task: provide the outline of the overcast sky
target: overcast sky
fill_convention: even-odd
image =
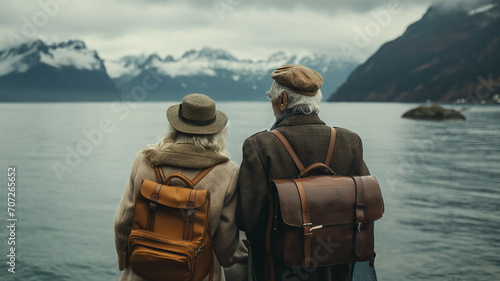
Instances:
[[[47,42],[65,41],[71,39],[82,39],[90,49],[97,50],[102,59],[116,59],[122,56],[157,53],[162,57],[168,55],[179,56],[188,50],[206,47],[226,49],[239,58],[257,59],[266,57],[275,51],[325,53],[340,57],[363,60],[373,53],[385,42],[401,35],[408,25],[420,19],[427,9],[436,0],[329,0],[307,1],[275,0],[271,1],[255,0],[118,0],[0,0],[0,48],[5,48],[20,40],[39,38]],[[459,0],[447,0],[446,3],[455,3]]]

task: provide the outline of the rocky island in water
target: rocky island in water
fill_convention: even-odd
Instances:
[[[436,104],[432,104],[431,106],[421,106],[412,109],[404,113],[402,117],[405,118],[421,120],[433,120],[437,121],[442,120],[466,120],[465,116],[459,111],[451,109],[447,109],[440,106]]]

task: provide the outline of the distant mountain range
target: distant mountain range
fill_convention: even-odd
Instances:
[[[335,90],[346,79],[348,74],[356,67],[357,63],[353,61],[338,60],[323,54],[312,54],[300,55],[277,52],[265,60],[240,60],[227,51],[219,49],[204,48],[200,50],[192,50],[185,53],[179,58],[175,59],[170,55],[163,58],[156,54],[148,56],[127,56],[117,61],[105,61],[108,73],[119,88],[126,92],[132,91],[134,87],[142,84],[144,77],[153,71],[161,81],[157,87],[148,91],[148,100],[162,100],[169,99],[178,100],[188,93],[203,93],[220,100],[263,100],[265,92],[269,90],[272,83],[270,75],[277,67],[286,64],[296,63],[305,65],[319,71],[324,77],[323,92],[328,94]]]
[[[145,77],[154,73],[154,87],[147,87],[146,100],[178,100],[187,94],[197,92],[206,94],[217,100],[265,100],[264,93],[270,88],[272,81],[270,74],[279,66],[291,63],[299,63],[315,69],[324,76],[323,92],[327,95],[336,89],[356,66],[358,62],[352,61],[338,60],[323,54],[288,54],[281,52],[273,54],[266,60],[240,60],[224,50],[207,48],[189,51],[177,59],[171,56],[161,57],[157,55],[126,56],[116,61],[102,60],[96,52],[87,49],[84,42],[76,40],[50,45],[38,40],[0,52],[0,101],[109,101],[119,99],[121,93],[130,93],[137,87],[143,87]]]
[[[14,48],[0,51],[0,101],[104,101],[119,98],[120,91],[108,76],[102,59],[98,56],[97,52],[88,50],[82,41],[71,41],[50,45],[46,44],[40,40],[23,44]]]
[[[462,6],[454,8],[438,6],[431,7],[421,20],[409,26],[402,36],[384,45],[365,62],[355,69],[344,84],[328,99],[332,101],[370,101],[423,102],[427,100],[446,102],[492,99],[499,89],[492,89],[492,81],[498,85],[500,81],[500,0],[477,3],[477,1],[464,2]]]

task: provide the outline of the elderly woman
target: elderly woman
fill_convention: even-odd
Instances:
[[[156,181],[155,173],[153,167],[160,166],[166,176],[175,173],[180,173],[191,179],[204,169],[216,165],[194,188],[209,190],[210,194],[210,214],[209,221],[215,257],[214,262],[213,280],[226,280],[221,266],[226,267],[235,263],[247,262],[247,250],[239,238],[239,232],[235,223],[235,213],[237,201],[237,183],[239,167],[229,159],[225,150],[226,144],[226,127],[228,120],[224,113],[216,109],[214,101],[207,96],[199,94],[191,94],[184,97],[182,104],[171,106],[167,111],[167,117],[171,127],[168,133],[158,144],[150,145],[136,154],[130,177],[126,185],[122,199],[116,212],[114,224],[115,230],[115,241],[118,258],[119,270],[125,270],[120,280],[145,280],[134,273],[128,265],[128,254],[127,243],[132,227],[135,202],[142,180],[146,179]]]

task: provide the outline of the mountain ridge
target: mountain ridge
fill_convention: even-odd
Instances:
[[[207,47],[189,50],[175,59],[172,55],[161,56],[156,53],[148,55],[128,55],[116,60],[101,59],[96,51],[88,49],[83,41],[77,40],[48,44],[40,40],[34,40],[6,50],[0,50],[0,101],[110,101],[118,99],[120,93],[130,93],[135,87],[143,85],[145,76],[154,73],[159,83],[148,91],[147,101],[178,100],[189,93],[196,92],[204,93],[218,100],[263,100],[265,92],[270,88],[272,81],[270,74],[278,67],[285,64],[298,63],[308,66],[323,74],[324,78],[323,92],[327,93],[332,91],[342,83],[358,63],[354,61],[336,59],[326,54],[297,54],[280,51],[271,54],[265,59],[240,59],[226,50]]]
[[[440,102],[454,102],[474,98],[478,99],[476,90],[480,84],[480,77],[488,77],[493,74],[494,81],[500,79],[500,73],[498,72],[500,41],[498,30],[500,26],[500,1],[496,1],[474,7],[463,7],[452,10],[444,10],[436,6],[429,8],[426,14],[418,21],[410,25],[402,36],[385,44],[374,54],[352,72],[344,84],[338,88],[328,100],[333,101],[363,101],[424,102],[428,100]]]
[[[106,101],[116,99],[119,95],[119,90],[107,74],[103,61],[98,55],[96,51],[88,50],[84,42],[80,40],[72,40],[51,44],[46,44],[40,40],[35,40],[0,52],[0,101]]]
[[[153,71],[163,80],[158,87],[150,91],[149,98],[153,100],[163,100],[165,93],[169,93],[170,97],[176,100],[191,92],[199,92],[225,100],[262,100],[264,92],[270,88],[272,81],[270,74],[280,65],[295,63],[303,64],[316,70],[324,76],[323,92],[331,92],[343,82],[349,72],[356,66],[358,62],[335,59],[325,54],[297,54],[280,51],[273,53],[266,59],[253,60],[249,59],[239,59],[226,50],[206,47],[197,50],[190,50],[176,58],[168,54],[163,58],[157,54],[133,56],[128,56],[112,61],[105,61],[108,72],[119,88],[126,92],[141,84],[141,78]]]

